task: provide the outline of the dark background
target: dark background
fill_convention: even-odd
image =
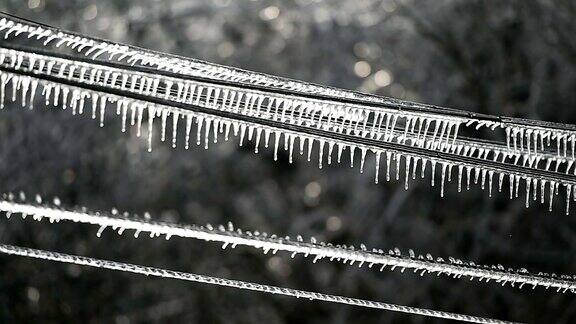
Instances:
[[[66,206],[82,205],[98,211],[115,207],[142,215],[147,210],[157,219],[196,224],[233,222],[240,228],[293,236],[300,234],[331,242],[389,249],[395,247],[446,258],[450,256],[486,264],[566,274],[576,273],[576,226],[573,215],[566,216],[560,201],[552,213],[538,203],[525,210],[523,197],[511,201],[502,193],[490,198],[478,189],[458,195],[455,184],[449,185],[444,199],[427,181],[414,182],[406,192],[402,182],[373,184],[374,160],[369,158],[363,175],[345,163],[320,169],[300,158],[290,165],[285,154],[275,163],[269,150],[255,156],[250,145],[238,149],[236,140],[219,144],[207,150],[194,146],[188,151],[157,142],[152,153],[146,152],[146,138],[120,132],[119,120],[108,119],[104,129],[95,121],[57,109],[22,110],[9,106],[0,113],[0,191],[24,191],[31,197],[38,192],[48,199],[58,195]],[[66,29],[162,51],[308,81],[404,99],[486,113],[573,123],[576,119],[576,3],[572,1],[480,1],[476,0],[396,1],[152,1],[3,0],[1,10]],[[346,266],[323,260],[314,264],[300,256],[293,260],[284,252],[271,257],[245,247],[223,252],[218,244],[192,240],[136,238],[128,233],[121,237],[108,230],[98,239],[95,227],[60,222],[57,226],[14,217],[0,220],[0,242],[62,252],[401,304],[532,323],[572,323],[576,318],[575,295],[458,280]],[[195,322],[202,323],[428,323],[441,321],[420,317],[202,285],[53,263],[3,255],[0,259],[0,323],[60,322],[91,323]]]

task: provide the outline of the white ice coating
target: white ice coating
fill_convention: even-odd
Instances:
[[[206,83],[172,78],[68,60],[19,51],[0,49],[0,66],[15,68],[17,64],[23,69],[39,75],[48,75],[69,81],[84,82],[121,91],[161,98],[184,104],[195,104],[202,107],[301,126],[314,128],[366,138],[450,153],[468,157],[473,157],[546,170],[560,171],[569,174],[576,174],[576,162],[571,156],[561,157],[532,150],[512,150],[502,145],[461,140],[457,139],[458,130],[462,121],[454,118],[434,119],[407,113],[404,117],[406,121],[403,127],[398,126],[398,118],[394,110],[371,110],[372,115],[366,118],[357,113],[363,107],[355,106],[343,106],[338,103],[319,100],[311,100],[303,101],[299,98]],[[68,91],[64,88],[63,100],[65,108]],[[92,117],[96,118],[97,106],[93,104]],[[54,102],[57,102],[59,87],[56,87]],[[91,78],[85,79],[83,75],[90,71]],[[100,113],[100,121],[102,126],[104,114]],[[167,114],[162,115],[164,126]],[[102,101],[100,107],[101,112],[105,108]],[[165,138],[165,127],[163,127],[162,138]],[[75,75],[74,71],[84,71]],[[328,154],[328,164],[332,163]],[[42,68],[51,66],[50,70]],[[349,119],[355,116],[361,117]]]
[[[225,80],[241,84],[269,86],[274,88],[295,91],[301,94],[313,95],[318,94],[332,96],[338,98],[354,99],[369,103],[382,104],[399,104],[405,107],[416,106],[427,106],[399,101],[392,98],[379,97],[345,90],[307,83],[229,67],[192,59],[180,57],[162,53],[158,53],[126,45],[92,39],[88,37],[74,35],[54,29],[15,21],[7,17],[0,20],[0,31],[4,30],[4,37],[23,35],[30,39],[42,40],[44,46],[53,45],[57,47],[64,46],[74,49],[88,57],[95,58],[108,54],[108,59],[128,63],[133,65],[137,64],[154,67],[160,70],[191,76],[198,76],[215,80]]]
[[[110,60],[125,61],[133,65],[138,64],[154,67],[158,69],[185,75],[194,76],[216,80],[225,80],[240,84],[253,84],[269,86],[279,89],[294,90],[301,94],[320,94],[333,96],[337,98],[356,98],[371,103],[383,104],[398,103],[396,100],[364,95],[348,91],[309,84],[301,82],[277,78],[238,69],[233,69],[204,62],[163,55],[137,49],[124,45],[102,42],[51,30],[38,26],[32,26],[20,23],[16,23],[8,18],[2,18],[0,22],[0,31],[4,30],[5,38],[12,34],[14,35],[23,34],[32,39],[43,40],[44,47],[52,44],[58,47],[63,45],[73,48],[89,57],[95,59],[104,54],[108,55]],[[401,112],[396,109],[386,109],[382,107],[371,109],[361,106],[353,113],[357,116],[349,116],[355,118],[359,116],[368,119],[378,119],[377,112],[385,110],[389,110],[404,117],[412,115],[408,111]],[[418,112],[413,114],[418,116],[422,119],[432,118],[437,119],[442,119],[442,115]],[[471,118],[450,117],[459,124],[463,122],[470,122]],[[483,122],[478,125],[487,126],[497,125],[497,123]],[[321,110],[323,106],[318,106],[311,109]]]
[[[357,306],[424,316],[454,320],[473,323],[512,323],[506,321],[427,309],[392,304],[380,302],[320,293],[241,281],[182,272],[164,269],[85,257],[35,249],[24,248],[12,245],[0,244],[0,253],[54,261],[92,267],[100,269],[106,269],[139,274],[150,276],[175,279],[228,287],[279,295]]]
[[[411,112],[400,112],[393,109],[368,107],[357,105],[340,103],[336,101],[313,99],[203,82],[180,79],[165,76],[108,67],[96,64],[79,62],[19,51],[0,49],[0,65],[14,68],[17,62],[27,70],[36,74],[53,76],[63,80],[71,80],[105,87],[125,92],[149,96],[186,104],[192,104],[206,108],[227,111],[243,115],[271,120],[289,124],[303,126],[389,142],[396,142],[431,149],[448,150],[457,138],[458,129],[465,120],[459,118]],[[85,79],[79,74],[73,72],[82,70],[90,71],[91,78]],[[47,64],[41,64],[44,60],[54,63],[50,71],[42,69]],[[415,135],[415,129],[425,133]]]
[[[476,185],[481,178],[481,188],[491,194],[494,175],[499,177],[498,190],[501,191],[504,178],[508,180],[510,187],[510,198],[517,197],[521,185],[526,185],[527,206],[531,192],[536,197],[537,192],[541,197],[541,203],[545,202],[545,196],[549,197],[548,201],[551,209],[553,199],[559,192],[558,188],[563,187],[567,199],[576,199],[576,195],[571,192],[576,189],[574,181],[561,178],[555,178],[553,174],[546,178],[535,177],[527,173],[511,172],[504,166],[488,166],[483,164],[483,158],[473,163],[430,156],[426,153],[409,153],[390,149],[386,150],[374,145],[365,145],[354,142],[315,135],[260,124],[256,122],[250,122],[173,107],[85,89],[7,72],[0,71],[0,93],[5,94],[8,84],[12,89],[11,99],[28,98],[28,103],[33,101],[31,88],[40,88],[46,102],[51,105],[56,93],[71,93],[66,97],[68,101],[62,107],[72,107],[72,113],[83,114],[83,105],[92,105],[92,119],[99,113],[100,126],[104,124],[105,105],[113,103],[116,107],[116,115],[121,114],[122,130],[126,130],[127,114],[130,113],[130,124],[136,126],[136,135],[140,136],[143,122],[148,121],[148,143],[150,151],[154,140],[154,120],[162,120],[163,116],[172,117],[173,133],[177,135],[178,123],[181,119],[185,120],[185,148],[189,147],[192,126],[196,127],[196,144],[200,145],[203,139],[207,149],[212,135],[214,143],[223,132],[226,141],[231,133],[239,137],[241,145],[247,134],[249,140],[258,140],[254,151],[258,151],[262,136],[253,136],[253,134],[264,134],[264,146],[268,147],[274,135],[274,157],[277,158],[281,139],[283,137],[283,148],[287,151],[291,163],[296,141],[300,146],[300,154],[304,153],[303,147],[307,144],[309,161],[313,146],[318,149],[319,167],[322,167],[324,158],[331,164],[335,146],[338,154],[338,163],[345,148],[349,151],[352,165],[355,157],[354,152],[360,152],[360,166],[363,167],[368,152],[374,155],[385,153],[386,181],[390,180],[391,161],[393,160],[397,181],[401,175],[400,169],[405,168],[402,174],[411,175],[414,180],[419,168],[422,179],[429,170],[432,186],[436,185],[435,180],[436,165],[444,175],[440,180],[441,195],[444,195],[444,183],[452,181],[452,175],[457,171],[458,190],[462,189],[461,181],[466,180],[466,190],[472,181]],[[227,101],[222,109],[236,109],[240,105],[240,101]],[[465,153],[475,149],[465,147],[460,149]],[[200,102],[199,97],[185,99]],[[172,145],[176,146],[176,136],[172,137]],[[405,177],[405,187],[409,185],[409,177]],[[485,159],[486,153],[477,153]],[[161,126],[167,127],[167,123],[160,122]],[[159,134],[167,132],[163,128]],[[566,207],[570,208],[567,200]]]
[[[107,55],[107,59],[137,65],[148,66],[161,70],[183,75],[194,76],[215,80],[223,80],[239,84],[250,85],[261,85],[278,89],[290,90],[305,95],[321,95],[337,98],[354,99],[365,103],[383,106],[392,105],[403,109],[416,107],[429,112],[433,115],[442,116],[441,108],[370,95],[339,89],[316,85],[304,82],[280,78],[262,74],[191,59],[153,52],[126,45],[92,39],[87,37],[74,35],[51,28],[18,22],[8,17],[0,19],[0,32],[4,31],[4,38],[21,35],[28,38],[43,41],[43,46],[55,45],[56,47],[67,46],[93,59]],[[487,127],[491,129],[502,126],[505,130],[509,149],[511,144],[523,145],[524,140],[528,150],[535,151],[544,150],[544,145],[537,145],[547,139],[547,147],[550,140],[556,141],[557,153],[559,157],[574,156],[576,145],[576,131],[529,125],[525,125],[512,122],[495,122],[466,117],[458,117],[464,121],[464,126],[470,126],[474,124],[476,128]]]
[[[113,209],[112,213],[88,212],[85,207],[78,210],[67,210],[51,206],[14,201],[14,195],[6,195],[0,202],[0,211],[5,212],[7,217],[18,214],[24,217],[28,215],[38,221],[48,219],[51,223],[63,220],[100,226],[96,236],[100,237],[105,228],[109,228],[121,235],[128,230],[135,230],[135,236],[148,232],[150,237],[159,237],[163,234],[167,240],[172,237],[191,238],[222,243],[223,250],[227,247],[246,246],[260,249],[266,254],[281,251],[292,253],[292,257],[299,255],[313,258],[314,263],[323,258],[351,265],[374,267],[380,270],[410,269],[422,276],[426,274],[442,274],[455,278],[478,279],[478,282],[488,282],[492,280],[502,285],[509,284],[513,287],[528,285],[534,288],[538,286],[555,289],[559,292],[574,292],[576,287],[576,277],[565,275],[532,274],[525,270],[505,269],[502,265],[494,266],[484,266],[450,257],[447,262],[440,258],[434,259],[430,254],[417,256],[411,249],[408,256],[401,254],[398,248],[385,252],[381,249],[368,250],[363,243],[358,250],[350,246],[333,245],[330,243],[318,242],[312,237],[308,243],[299,236],[295,242],[288,237],[280,237],[256,231],[252,232],[239,230],[230,223],[226,226],[212,226],[182,225],[132,217],[125,213],[120,216],[117,210]]]

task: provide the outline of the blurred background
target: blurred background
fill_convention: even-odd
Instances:
[[[141,215],[148,210],[154,219],[196,224],[233,222],[237,227],[282,235],[314,237],[337,244],[365,244],[370,248],[413,250],[445,258],[451,256],[480,263],[562,274],[576,274],[576,223],[574,215],[565,216],[561,201],[552,213],[538,203],[526,210],[523,198],[510,201],[503,193],[492,198],[477,188],[459,195],[454,184],[448,186],[444,199],[427,181],[414,182],[406,192],[402,182],[374,184],[374,159],[367,160],[364,175],[344,164],[322,168],[298,158],[290,165],[285,155],[273,162],[271,150],[255,155],[249,144],[239,149],[236,141],[224,142],[205,150],[195,146],[188,151],[157,142],[149,154],[145,137],[137,138],[134,130],[122,135],[119,121],[110,119],[102,129],[98,122],[57,109],[22,110],[9,106],[0,113],[0,192],[24,192],[32,198],[37,192],[48,200],[57,195],[65,206],[82,205],[94,210],[109,210],[113,207]],[[50,0],[3,0],[0,5],[2,11],[74,31],[143,47],[292,78],[408,100],[492,114],[574,123],[576,119],[576,3],[572,0],[487,1],[473,0],[244,1],[124,0],[90,1]],[[173,238],[169,241],[105,232],[97,239],[95,227],[60,222],[57,226],[14,217],[0,220],[0,241],[11,244],[341,295],[531,323],[572,323],[576,318],[575,296],[542,289],[519,289],[446,278],[346,266],[323,260],[317,263],[284,253],[269,257],[246,247],[223,252],[218,244]],[[2,255],[0,259],[0,323],[58,322],[127,323],[425,323],[444,322],[421,317],[282,297],[34,260]]]

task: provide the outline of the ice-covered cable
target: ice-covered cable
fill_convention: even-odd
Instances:
[[[367,155],[373,155],[376,161],[376,182],[378,182],[381,157],[386,164],[386,180],[390,180],[390,163],[395,162],[395,179],[399,179],[402,167],[406,188],[410,179],[416,179],[417,171],[423,178],[429,165],[431,186],[435,186],[436,168],[440,170],[440,194],[444,196],[444,185],[457,175],[458,191],[462,191],[462,181],[466,180],[465,188],[469,189],[471,183],[478,184],[491,195],[497,178],[497,190],[502,191],[504,179],[508,179],[510,198],[518,197],[521,185],[525,188],[527,206],[540,195],[541,204],[548,200],[550,210],[553,202],[561,187],[565,193],[567,214],[571,199],[576,199],[576,178],[572,175],[549,170],[553,160],[557,161],[556,170],[563,162],[568,174],[574,161],[565,159],[560,162],[545,155],[514,154],[505,150],[497,151],[475,146],[455,145],[455,137],[450,140],[451,126],[445,123],[441,131],[437,133],[440,124],[436,124],[434,133],[426,138],[426,128],[421,138],[426,147],[411,146],[372,138],[358,138],[349,131],[342,133],[337,129],[364,128],[359,120],[354,124],[344,122],[338,126],[311,126],[319,120],[302,107],[298,113],[284,111],[285,104],[268,98],[260,99],[241,94],[240,90],[223,89],[219,90],[197,85],[178,85],[176,94],[167,90],[175,83],[167,80],[162,94],[158,93],[158,79],[128,73],[94,69],[94,65],[86,66],[60,63],[56,60],[47,60],[35,55],[26,56],[11,50],[7,52],[0,50],[0,69],[11,68],[15,73],[0,70],[0,104],[7,97],[21,101],[23,107],[31,108],[37,91],[44,95],[47,107],[61,103],[63,109],[70,107],[72,114],[82,114],[90,103],[94,120],[99,115],[100,125],[103,126],[107,105],[116,104],[116,115],[121,115],[123,132],[129,119],[130,125],[136,125],[138,137],[143,122],[148,121],[148,143],[150,151],[153,140],[152,134],[154,121],[161,120],[161,140],[165,141],[168,118],[172,117],[172,147],[176,144],[177,127],[180,120],[184,119],[186,124],[186,136],[185,147],[189,148],[190,134],[194,125],[196,129],[196,144],[203,142],[206,149],[210,141],[217,142],[219,135],[223,133],[226,141],[231,130],[239,137],[241,147],[245,138],[255,142],[255,153],[261,141],[267,148],[273,137],[274,155],[276,160],[282,137],[284,150],[288,151],[290,163],[297,144],[302,155],[306,146],[309,161],[314,146],[318,153],[319,168],[325,163],[331,164],[333,154],[339,163],[345,148],[353,166],[355,154],[360,156],[360,169],[362,173]],[[397,139],[407,137],[409,126],[400,137],[392,125],[396,123],[386,116],[384,132]],[[516,162],[522,157],[522,164],[507,164],[503,160],[515,156]],[[535,168],[543,159],[547,161],[545,169]],[[221,94],[225,94],[221,101],[214,101]],[[75,79],[76,85],[69,85],[71,79]],[[21,75],[22,71],[28,72],[32,75]],[[410,129],[410,136],[414,137],[414,130]],[[38,79],[43,73],[47,79]],[[178,100],[166,101],[175,96]],[[453,152],[448,152],[442,147],[447,147]],[[10,97],[8,86],[12,88]]]
[[[405,118],[405,113],[411,111],[423,116],[434,115],[440,118],[451,116],[467,126],[482,127],[492,129],[501,128],[505,130],[508,148],[516,150],[532,143],[532,150],[543,149],[545,141],[549,147],[551,141],[556,144],[558,156],[566,156],[571,153],[573,158],[576,145],[576,127],[572,125],[551,123],[498,116],[485,115],[452,109],[408,102],[369,95],[292,80],[267,75],[209,63],[203,61],[156,52],[132,46],[121,44],[60,30],[56,28],[36,23],[5,14],[0,14],[0,30],[6,39],[19,37],[37,41],[43,47],[67,47],[92,60],[103,59],[133,66],[147,66],[155,69],[161,73],[170,73],[191,78],[202,78],[235,84],[245,87],[256,87],[311,97],[336,98],[343,102],[357,102],[365,106],[386,107],[394,109],[399,117]],[[369,110],[360,109],[363,116],[370,117]],[[378,112],[374,111],[371,116],[375,117]]]
[[[63,220],[100,226],[96,236],[100,237],[105,229],[109,228],[121,235],[128,230],[134,230],[134,236],[138,237],[146,233],[151,237],[163,235],[168,239],[172,237],[191,238],[222,243],[222,249],[239,245],[261,249],[265,254],[280,251],[292,253],[292,257],[300,255],[313,257],[313,262],[323,259],[339,261],[352,265],[375,267],[381,271],[398,269],[402,271],[409,269],[421,275],[430,274],[442,274],[456,278],[463,278],[477,279],[479,283],[493,281],[503,285],[507,284],[521,288],[525,286],[550,288],[560,292],[574,292],[576,288],[575,277],[566,275],[558,276],[541,273],[533,274],[524,269],[520,270],[507,269],[502,266],[485,266],[459,260],[451,257],[446,261],[440,258],[435,259],[430,255],[417,255],[412,251],[407,255],[402,255],[398,248],[387,252],[380,249],[369,250],[362,244],[359,249],[316,241],[313,237],[306,243],[300,235],[295,240],[265,233],[245,231],[236,228],[230,223],[226,226],[211,226],[183,225],[133,217],[126,213],[121,214],[115,209],[110,213],[90,212],[83,208],[79,210],[68,210],[45,204],[32,204],[15,201],[14,195],[5,195],[4,200],[0,200],[0,211],[5,212],[8,217],[19,214],[25,217],[30,216],[35,220],[48,219],[51,223]],[[43,201],[37,196],[37,202]]]
[[[360,157],[359,167],[362,173],[367,156],[375,157],[377,183],[382,157],[386,166],[386,180],[390,180],[390,163],[394,162],[396,180],[403,174],[406,189],[419,172],[423,178],[428,167],[432,186],[438,183],[443,197],[446,183],[458,178],[458,191],[462,190],[464,178],[466,190],[474,182],[491,195],[494,187],[501,191],[505,179],[508,183],[510,198],[519,197],[520,192],[525,192],[526,207],[533,199],[552,206],[554,198],[560,193],[564,193],[567,214],[571,200],[576,200],[575,134],[572,125],[560,125],[540,122],[518,121],[508,125],[503,117],[478,118],[476,114],[444,109],[387,105],[374,105],[371,95],[362,100],[342,100],[355,94],[324,87],[308,88],[306,83],[256,75],[265,87],[254,87],[254,83],[245,78],[251,72],[232,69],[203,62],[155,53],[146,50],[71,34],[8,16],[0,19],[0,33],[6,39],[27,39],[41,42],[43,50],[25,51],[4,42],[0,48],[0,109],[6,96],[6,86],[11,83],[13,101],[21,97],[22,105],[32,107],[36,88],[40,88],[47,104],[70,106],[73,114],[82,114],[89,101],[92,107],[92,118],[100,117],[100,126],[104,125],[105,112],[109,104],[116,104],[117,115],[122,115],[123,131],[130,113],[130,125],[137,125],[139,135],[143,119],[149,122],[148,142],[150,151],[153,141],[152,132],[154,120],[161,120],[161,139],[165,139],[168,117],[173,119],[173,147],[179,120],[185,119],[187,149],[192,128],[196,128],[198,146],[203,138],[206,149],[211,138],[216,142],[219,134],[224,133],[227,140],[231,128],[242,144],[245,138],[255,142],[256,152],[261,141],[267,146],[273,136],[275,160],[282,143],[292,163],[292,153],[298,144],[302,156],[306,146],[308,161],[313,151],[319,152],[318,165],[331,164],[333,154],[340,161],[345,149],[349,154],[352,167],[355,157]],[[460,128],[504,128],[507,140],[505,145],[471,139],[463,140],[458,137]],[[60,46],[78,51],[78,58],[55,53]],[[288,84],[301,85],[296,91],[276,91]],[[552,140],[556,143],[556,157],[548,151]],[[441,179],[434,180],[437,169]],[[107,59],[98,60],[103,54]]]
[[[372,120],[358,114],[357,119],[364,125],[358,126],[343,117],[364,108],[358,105],[343,107],[333,101],[316,99],[306,99],[307,106],[303,108],[304,101],[298,97],[264,92],[257,90],[217,84],[201,81],[188,80],[137,71],[122,69],[116,66],[105,66],[100,64],[84,62],[77,59],[57,57],[19,50],[0,48],[0,67],[28,72],[37,77],[44,75],[66,82],[74,81],[80,84],[99,85],[121,91],[126,94],[143,94],[181,103],[193,103],[209,109],[225,109],[228,101],[239,100],[244,97],[244,102],[238,102],[236,112],[253,117],[273,119],[277,120],[278,116],[291,118],[280,118],[286,123],[342,132],[359,137],[379,140],[485,159],[497,160],[534,168],[560,170],[571,174],[576,172],[575,159],[569,155],[562,157],[550,153],[537,151],[528,143],[520,150],[511,150],[505,146],[489,142],[476,142],[472,139],[464,140],[457,138],[460,121],[450,118],[433,121],[409,112],[404,113],[408,120],[402,127],[393,116],[394,110],[381,108]]]
[[[372,308],[397,312],[475,323],[512,323],[507,321],[426,309],[392,304],[360,299],[280,287],[229,279],[220,278],[151,267],[79,256],[27,248],[3,244],[0,244],[0,253],[54,261],[93,267],[97,268],[121,271],[165,278],[170,278],[241,289],[307,299]]]

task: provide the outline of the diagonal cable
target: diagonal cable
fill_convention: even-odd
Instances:
[[[5,39],[10,35],[25,35],[30,39],[37,39],[44,47],[51,43],[59,47],[68,47],[93,60],[117,61],[124,64],[154,67],[158,71],[191,78],[209,79],[220,82],[235,84],[258,89],[268,89],[290,94],[297,94],[311,98],[332,98],[344,103],[359,103],[369,107],[386,107],[399,111],[448,116],[460,118],[468,124],[474,124],[478,127],[499,127],[507,129],[508,143],[515,141],[519,144],[525,141],[554,141],[559,148],[565,144],[569,145],[574,156],[576,136],[576,126],[567,124],[555,123],[502,116],[495,116],[442,107],[411,102],[382,97],[288,79],[211,63],[195,59],[157,52],[129,45],[112,42],[56,28],[17,17],[4,13],[0,13],[4,19],[0,20],[0,31],[5,30]]]
[[[215,142],[224,125],[228,130],[232,126],[236,135],[239,128],[241,144],[247,129],[249,141],[255,132],[257,145],[263,131],[266,147],[271,134],[275,136],[275,156],[282,136],[291,161],[295,143],[298,138],[301,155],[307,140],[309,160],[314,142],[318,143],[319,163],[322,167],[325,145],[329,165],[335,146],[339,160],[346,147],[353,162],[355,152],[359,151],[361,158],[360,166],[362,170],[367,153],[374,153],[379,168],[380,156],[385,155],[388,175],[391,161],[395,161],[397,177],[403,161],[406,187],[411,174],[414,179],[419,166],[423,178],[426,167],[430,165],[433,186],[436,166],[441,170],[441,194],[443,195],[445,181],[450,181],[457,169],[459,191],[464,175],[469,188],[470,182],[479,183],[491,193],[494,175],[498,176],[498,190],[502,189],[503,180],[508,179],[511,198],[518,195],[520,185],[524,184],[526,192],[526,204],[540,196],[542,203],[548,196],[551,209],[553,199],[561,187],[565,187],[567,212],[576,180],[571,170],[574,160],[569,156],[556,156],[533,148],[531,152],[519,153],[504,146],[485,141],[456,138],[462,121],[449,116],[430,119],[417,115],[408,116],[402,130],[397,130],[398,114],[390,110],[380,110],[370,124],[361,112],[362,106],[333,109],[334,102],[327,100],[315,100],[205,82],[185,80],[131,69],[127,66],[86,62],[61,55],[48,55],[3,44],[0,52],[1,102],[6,96],[6,84],[12,83],[12,101],[21,96],[23,105],[33,102],[37,87],[41,86],[47,104],[61,100],[64,109],[68,104],[81,113],[87,101],[91,101],[93,119],[98,109],[102,125],[107,102],[115,103],[125,125],[129,109],[132,113],[131,124],[137,123],[139,129],[145,112],[151,124],[156,116],[162,119],[162,138],[165,138],[166,119],[171,115],[175,126],[181,118],[186,118],[186,137],[189,138],[192,122],[196,121],[199,145],[201,127],[205,129],[205,146],[212,134]],[[557,172],[561,164],[566,172]],[[153,139],[149,133],[150,146]]]
[[[358,250],[354,246],[336,245],[318,241],[313,237],[307,243],[299,234],[295,241],[287,236],[270,235],[256,231],[243,231],[230,223],[226,226],[213,226],[209,224],[205,226],[179,224],[153,221],[132,216],[127,213],[120,214],[115,209],[113,213],[91,212],[85,208],[69,209],[39,203],[35,204],[15,201],[13,195],[6,195],[0,202],[0,210],[9,218],[20,214],[24,219],[29,216],[38,222],[47,219],[52,223],[63,220],[100,226],[96,236],[100,237],[105,229],[109,228],[121,235],[128,230],[134,230],[134,237],[147,234],[152,238],[164,235],[167,240],[173,237],[192,238],[212,242],[222,243],[222,248],[244,246],[260,249],[266,254],[282,251],[291,253],[292,258],[298,255],[313,257],[313,263],[323,259],[327,259],[361,267],[365,265],[371,268],[375,267],[381,271],[398,269],[402,272],[408,269],[421,275],[445,275],[458,279],[464,278],[470,280],[477,279],[479,283],[493,281],[503,286],[507,284],[521,289],[525,286],[539,287],[554,289],[558,292],[576,292],[576,280],[574,276],[539,273],[535,274],[523,269],[519,270],[507,269],[502,266],[486,266],[449,257],[447,262],[441,258],[433,258],[430,254],[417,256],[412,250],[408,255],[403,255],[398,248],[386,252],[381,249],[368,249],[363,243]],[[38,195],[37,200],[42,201]]]
[[[118,271],[141,274],[148,276],[177,279],[246,290],[257,291],[272,294],[350,305],[431,317],[474,323],[511,323],[511,322],[487,318],[440,311],[386,303],[307,291],[248,282],[237,280],[227,279],[164,269],[105,260],[27,248],[4,244],[0,244],[0,253],[11,255],[23,256],[31,258],[55,261],[65,263],[74,264]]]

